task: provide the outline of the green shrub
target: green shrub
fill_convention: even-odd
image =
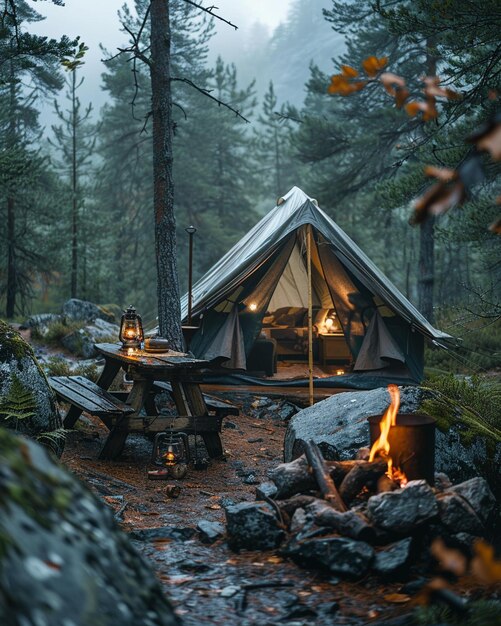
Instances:
[[[43,368],[47,376],[62,376],[79,375],[95,382],[98,378],[100,373],[100,369],[96,363],[88,363],[88,364],[76,362],[73,366],[66,359],[55,356],[49,358],[48,362],[43,364]]]
[[[487,325],[485,319],[478,319],[460,324],[452,318],[451,314],[445,314],[435,322],[437,327],[462,340],[459,345],[450,351],[435,347],[426,347],[425,352],[425,363],[426,371],[440,370],[452,372],[469,373],[498,368],[501,363],[501,318]]]
[[[438,624],[456,626],[501,626],[501,602],[497,600],[478,600],[469,602],[467,612],[460,614],[456,613],[449,608],[443,605],[434,605],[427,607],[421,607],[414,612],[414,624],[417,626],[434,626]]]
[[[52,346],[61,346],[61,339],[68,334],[85,326],[85,322],[76,321],[67,323],[59,320],[51,323],[47,326],[48,330],[47,334],[41,334],[39,329],[36,326],[32,331],[31,337],[39,343]]]
[[[423,382],[423,387],[439,392],[431,398],[424,401],[423,409],[437,419],[437,426],[443,430],[447,430],[460,413],[463,422],[468,425],[468,431],[463,433],[464,437],[474,437],[478,435],[488,436],[495,441],[501,441],[501,381],[483,376],[476,376],[466,377],[449,374],[444,376],[436,376],[429,378]]]

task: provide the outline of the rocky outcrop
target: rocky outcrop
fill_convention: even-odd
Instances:
[[[119,330],[118,326],[99,318],[93,323],[72,331],[61,339],[61,344],[73,354],[80,356],[86,359],[95,358],[98,354],[94,346],[95,343],[104,342],[115,342],[118,340]]]
[[[438,392],[416,387],[401,387],[400,413],[424,412],[437,418],[435,457],[435,471],[446,473],[454,482],[464,481],[479,475],[485,478],[497,499],[501,500],[501,442],[497,433],[481,424],[472,421],[472,417],[453,406],[453,402]],[[358,449],[369,445],[369,431],[367,416],[383,413],[391,401],[386,389],[380,388],[375,390],[340,393],[301,411],[292,417],[286,432],[284,455],[287,463],[303,454],[305,441],[312,439],[320,446],[325,457],[345,459],[354,458]],[[331,455],[325,453],[330,449]]]
[[[4,322],[0,321],[0,426],[25,434],[36,439],[48,446],[57,454],[61,454],[63,440],[59,431],[62,425],[60,416],[56,406],[55,399],[45,376],[35,358],[32,348],[13,330]]]
[[[116,311],[95,304],[91,302],[72,298],[64,303],[62,310],[63,318],[67,321],[72,321],[93,322],[97,319],[101,319],[108,322],[113,323],[119,321],[116,317]]]
[[[50,626],[114,626],[118,624],[125,626],[177,626],[179,622],[152,571],[137,554],[126,536],[115,524],[112,512],[93,496],[79,481],[49,458],[42,448],[33,442],[12,435],[0,428],[0,464],[4,470],[0,473],[0,624],[36,624]]]
[[[329,447],[336,451],[341,459],[355,458],[359,449],[369,444],[369,433],[367,416],[384,413],[390,402],[390,398],[386,389],[380,388],[374,390],[340,393],[301,411],[292,417],[286,433],[284,455],[286,463],[303,454],[305,442],[311,439],[319,445],[325,458],[336,460],[336,452],[326,456],[326,451]],[[414,413],[419,407],[422,396],[421,389],[414,387],[401,388],[401,412]]]

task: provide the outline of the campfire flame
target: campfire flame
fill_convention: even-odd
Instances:
[[[380,422],[380,436],[374,443],[370,452],[369,461],[373,461],[377,455],[387,459],[387,470],[386,475],[392,480],[398,483],[402,488],[408,481],[406,475],[398,468],[393,466],[393,460],[389,454],[390,448],[388,437],[391,427],[396,425],[396,419],[400,404],[400,393],[397,385],[391,383],[388,387],[388,391],[390,395],[391,401],[390,405],[384,414]]]

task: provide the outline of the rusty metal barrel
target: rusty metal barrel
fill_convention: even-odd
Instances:
[[[390,446],[389,456],[392,458],[394,466],[399,468],[406,475],[409,480],[425,479],[430,485],[434,485],[435,457],[435,432],[436,420],[428,415],[399,413],[396,419],[396,425],[390,428],[388,439]],[[373,415],[368,418],[370,429],[370,435],[371,447],[380,435],[380,422],[383,415]]]

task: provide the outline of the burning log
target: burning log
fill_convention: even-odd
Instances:
[[[387,464],[383,459],[372,462],[366,461],[353,466],[343,479],[339,488],[339,493],[343,501],[348,505],[353,501],[363,488],[372,484],[386,472]]]
[[[399,488],[399,486],[393,479],[389,477],[384,473],[378,480],[376,489],[377,493],[382,493],[386,492],[393,491]]]
[[[306,457],[311,468],[324,499],[330,503],[336,510],[343,512],[348,510],[342,499],[331,477],[327,466],[318,447],[312,439],[305,446],[305,451]]]

